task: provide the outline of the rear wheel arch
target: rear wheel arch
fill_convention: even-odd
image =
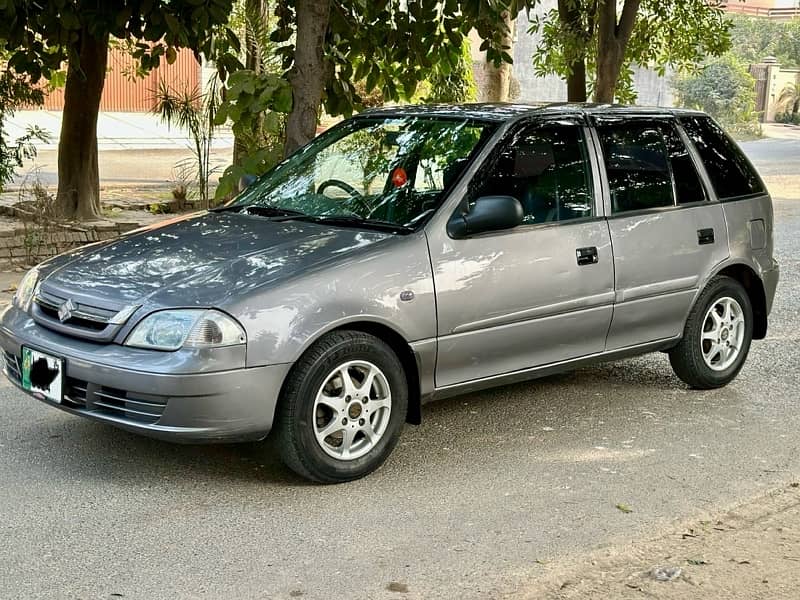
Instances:
[[[750,266],[742,263],[736,263],[724,267],[713,276],[709,281],[718,276],[728,276],[737,281],[745,288],[751,303],[753,314],[753,339],[762,339],[766,337],[768,320],[767,311],[766,294],[762,280]]]

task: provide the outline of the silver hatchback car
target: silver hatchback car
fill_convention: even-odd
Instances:
[[[155,437],[184,442],[259,441],[273,429],[284,461],[297,473],[322,483],[351,480],[375,470],[393,450],[405,422],[419,423],[422,404],[438,398],[532,378],[585,364],[655,351],[667,351],[677,376],[699,390],[728,384],[743,366],[752,339],[763,338],[779,275],[773,252],[772,202],[757,173],[734,142],[707,115],[689,111],[562,104],[541,106],[485,105],[386,108],[366,112],[331,129],[260,178],[225,207],[180,218],[56,257],[29,272],[0,318],[0,337],[7,378],[34,397],[68,412]]]

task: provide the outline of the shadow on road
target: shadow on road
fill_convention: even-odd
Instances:
[[[723,391],[701,392],[687,390],[672,373],[665,355],[658,354],[594,367],[431,403],[424,407],[422,426],[406,426],[397,449],[384,467],[365,481],[407,476],[409,462],[438,480],[466,458],[475,462],[496,461],[504,455],[530,454],[530,460],[560,461],[560,456],[576,456],[575,430],[588,430],[611,421],[625,421],[628,435],[635,436],[643,424],[662,420],[677,424],[684,418],[675,407],[695,403],[728,407],[743,400],[733,387]],[[41,441],[26,454],[29,469],[36,469],[46,462],[49,471],[63,474],[70,479],[93,479],[135,486],[155,483],[173,486],[194,485],[203,480],[221,488],[227,484],[286,487],[308,485],[281,464],[272,438],[262,443],[219,445],[178,445],[142,437],[102,424],[49,411],[47,417],[30,424],[30,433]]]

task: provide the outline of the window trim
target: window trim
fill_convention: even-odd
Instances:
[[[640,216],[652,214],[657,214],[687,209],[701,208],[708,207],[711,201],[707,200],[689,203],[643,209],[610,214],[605,218],[608,220],[612,220],[624,218],[631,216]]]
[[[515,227],[509,229],[488,231],[479,233],[469,234],[465,236],[457,238],[458,241],[469,239],[478,239],[516,234],[528,234],[533,231],[558,227],[565,227],[573,225],[583,225],[595,222],[605,221],[607,217],[601,216],[592,216],[560,221],[556,221],[537,223],[521,224]],[[449,238],[455,240],[456,238]]]

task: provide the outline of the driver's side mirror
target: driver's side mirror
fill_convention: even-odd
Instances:
[[[496,196],[481,196],[472,205],[468,213],[464,214],[458,213],[451,218],[447,225],[447,229],[450,236],[457,239],[470,235],[490,231],[511,229],[523,223],[524,213],[521,203],[515,197],[504,195]]]

